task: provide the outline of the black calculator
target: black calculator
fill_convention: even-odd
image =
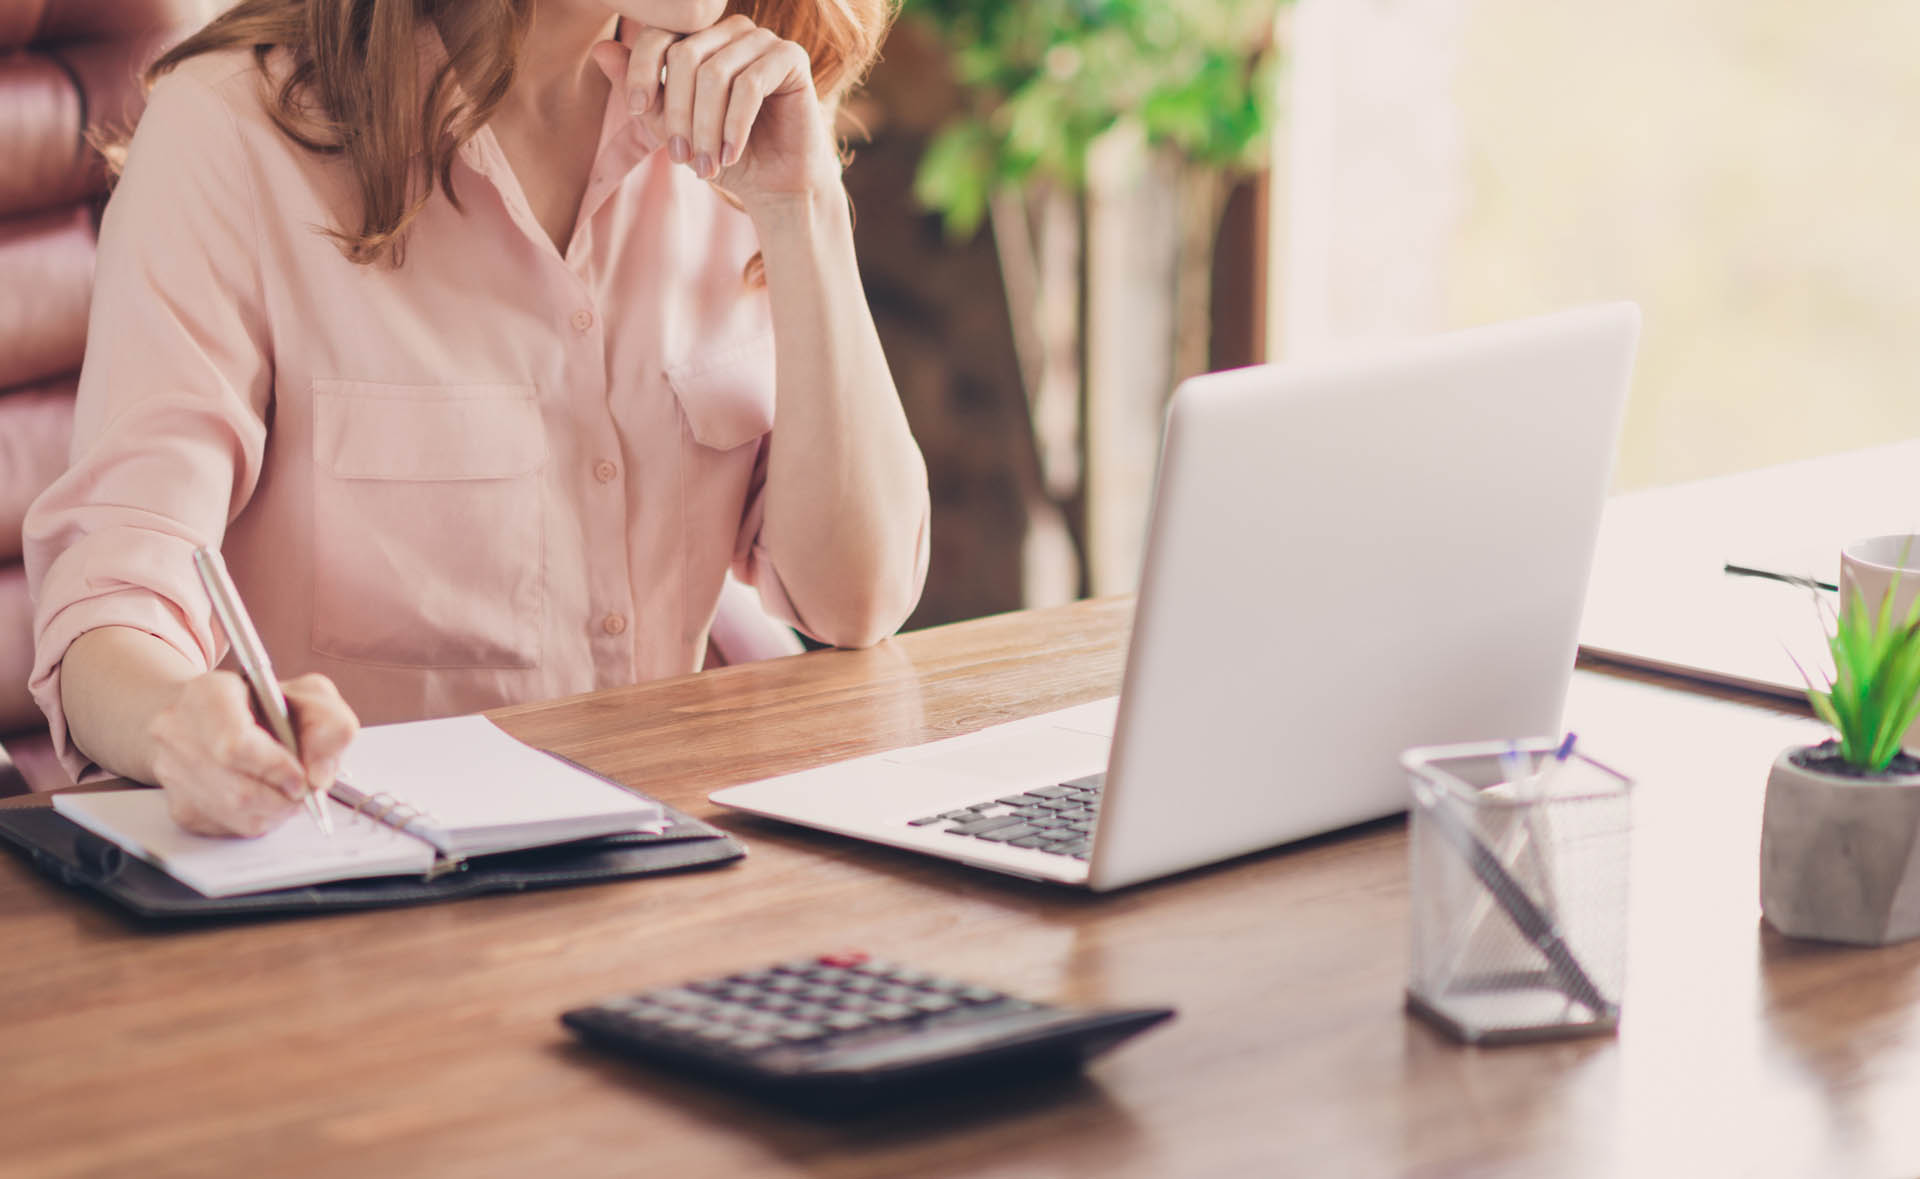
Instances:
[[[685,1071],[798,1107],[819,1110],[852,1110],[988,1082],[1072,1069],[1121,1041],[1174,1016],[1172,1008],[1076,1009],[1041,1003],[853,952],[841,952],[610,999],[563,1013],[561,1022],[591,1044],[677,1071]]]

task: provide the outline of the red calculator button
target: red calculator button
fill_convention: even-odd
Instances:
[[[848,950],[822,955],[818,960],[821,965],[831,967],[852,968],[864,964],[869,961],[869,955],[863,951],[853,950]]]

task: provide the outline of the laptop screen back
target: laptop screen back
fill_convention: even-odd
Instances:
[[[1409,745],[1547,735],[1558,729],[1603,497],[1609,480],[1638,332],[1638,309],[1623,303],[1427,338],[1343,358],[1243,369],[1186,381],[1171,404],[1100,835],[1088,883],[1107,889],[1406,809],[1406,788],[1396,757]]]

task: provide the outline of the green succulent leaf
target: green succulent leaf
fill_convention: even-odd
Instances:
[[[1834,665],[1834,677],[1823,691],[1801,667],[1809,702],[1818,716],[1835,730],[1845,761],[1869,772],[1883,772],[1899,752],[1906,731],[1920,715],[1920,599],[1916,599],[1900,621],[1893,617],[1899,582],[1897,575],[1877,607],[1870,607],[1856,586],[1850,600],[1836,613],[1823,612],[1823,619],[1831,617],[1827,641]]]

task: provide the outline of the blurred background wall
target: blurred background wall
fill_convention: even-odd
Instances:
[[[1620,488],[1651,486],[1911,437],[1920,431],[1920,71],[1912,63],[1920,38],[1920,6],[1905,0],[1835,0],[1814,6],[1781,0],[1616,0],[1604,5],[1516,0],[1464,0],[1454,99],[1462,132],[1465,201],[1453,228],[1447,260],[1445,322],[1473,322],[1586,298],[1623,295],[1640,299],[1647,319],[1617,478]],[[1914,518],[1920,522],[1920,473],[1916,473]]]

